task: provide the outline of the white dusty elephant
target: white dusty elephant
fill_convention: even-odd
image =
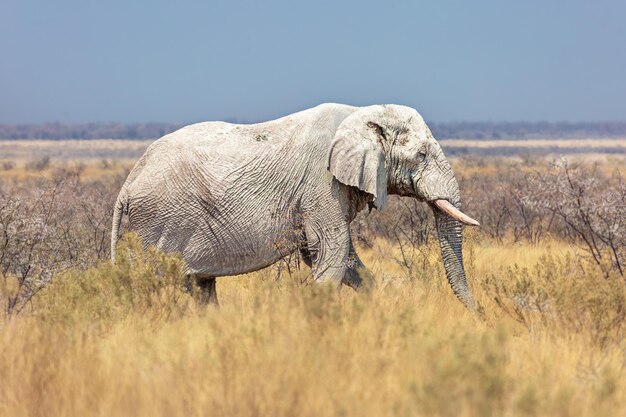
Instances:
[[[477,225],[476,221],[461,212],[458,185],[447,159],[421,116],[412,108],[396,105],[379,105],[360,107],[337,104],[323,104],[270,122],[247,125],[212,122],[194,124],[162,137],[151,145],[132,170],[118,196],[113,217],[111,251],[113,260],[122,215],[128,213],[130,228],[138,233],[146,245],[155,245],[164,251],[181,253],[190,274],[200,286],[204,301],[217,303],[214,277],[241,274],[264,268],[297,250],[301,251],[317,282],[343,283],[357,289],[363,286],[369,274],[356,254],[350,235],[350,223],[369,202],[382,211],[390,194],[413,197],[427,202],[434,211],[442,256],[448,280],[456,296],[471,309],[475,303],[466,280],[462,257],[462,224]]]

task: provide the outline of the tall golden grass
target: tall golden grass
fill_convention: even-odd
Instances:
[[[369,295],[305,284],[308,271],[301,270],[277,280],[272,270],[217,280],[221,307],[200,309],[182,288],[181,263],[175,258],[142,248],[132,235],[122,241],[116,266],[106,262],[86,271],[70,271],[60,276],[34,299],[27,313],[0,322],[0,415],[7,416],[392,416],[626,416],[626,292],[622,277],[603,276],[583,259],[577,249],[554,240],[535,245],[498,246],[469,233],[466,246],[467,270],[482,311],[472,314],[454,298],[446,282],[435,248],[426,252],[418,273],[408,273],[398,260],[398,250],[381,241],[361,254],[380,281]]]

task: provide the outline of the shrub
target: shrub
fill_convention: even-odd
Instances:
[[[15,168],[16,167],[16,163],[15,162],[10,160],[5,160],[7,161],[2,161],[1,168],[2,166],[2,170],[7,171],[9,171]]]
[[[44,156],[40,158],[26,163],[26,169],[32,171],[42,171],[46,169],[50,166],[51,159],[50,156]]]
[[[568,256],[561,259],[546,255],[531,269],[515,265],[487,276],[481,283],[482,288],[495,303],[500,312],[513,318],[532,332],[542,329],[563,334],[574,333],[586,333],[590,341],[601,346],[617,343],[626,339],[626,288],[620,275],[614,272],[606,276],[598,266],[586,260]]]
[[[86,268],[109,256],[109,242],[114,183],[98,181],[90,183],[81,182],[78,175],[65,174],[49,180],[44,179],[22,183],[0,183],[0,283],[4,295],[1,307],[5,314],[19,313],[26,307],[34,294],[50,282],[53,276],[71,267]]]
[[[180,317],[188,307],[191,297],[185,289],[184,269],[182,261],[177,257],[164,254],[152,248],[145,250],[136,234],[128,234],[120,241],[115,264],[109,261],[102,261],[98,265],[85,270],[73,269],[58,275],[52,284],[39,293],[34,301],[38,307],[34,313],[46,322],[70,326],[80,323],[89,323],[94,326],[105,326],[114,322],[118,322],[131,314],[148,315],[156,319],[163,320]]]

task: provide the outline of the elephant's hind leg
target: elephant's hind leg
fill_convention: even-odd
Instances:
[[[198,289],[197,299],[200,305],[212,305],[219,306],[216,288],[216,277],[197,274],[193,274],[192,277]]]

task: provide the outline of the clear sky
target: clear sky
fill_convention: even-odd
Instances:
[[[189,122],[229,118],[245,121],[266,120],[325,102],[356,104],[394,103],[411,105],[431,121],[518,121],[522,120],[575,121],[626,120],[626,1],[531,0],[401,1],[324,1],[271,1],[0,0],[0,123],[14,123],[114,121],[125,122]]]

